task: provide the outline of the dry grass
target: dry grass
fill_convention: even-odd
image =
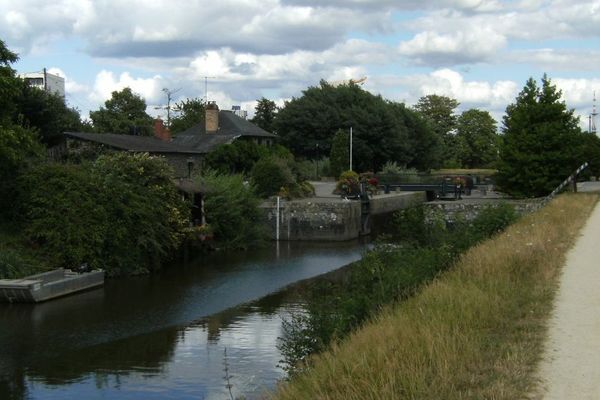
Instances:
[[[551,308],[561,267],[565,260],[565,254],[572,245],[598,199],[595,195],[562,195],[540,211],[524,218],[500,235],[471,249],[458,260],[456,267],[422,290],[416,297],[383,311],[377,319],[328,352],[316,357],[314,367],[290,383],[282,384],[272,398],[279,399],[357,399],[509,399],[526,398],[535,383],[535,366],[541,356],[546,324]]]

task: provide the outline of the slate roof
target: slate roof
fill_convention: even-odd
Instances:
[[[216,134],[223,135],[233,135],[259,137],[274,138],[277,136],[271,133],[270,133],[247,120],[238,116],[231,111],[221,110],[219,113],[219,129]],[[204,121],[180,133],[176,133],[176,138],[183,136],[195,135],[196,136],[206,134]]]
[[[110,147],[118,149],[138,152],[163,153],[205,154],[211,151],[216,147],[223,144],[229,144],[240,137],[276,138],[277,136],[240,117],[229,111],[219,111],[219,130],[215,133],[206,133],[204,121],[180,133],[169,142],[164,141],[154,137],[106,133],[102,134],[77,132],[64,132],[65,137],[103,144]]]
[[[153,153],[173,153],[196,154],[200,154],[203,152],[188,147],[184,147],[171,142],[167,142],[154,137],[146,136],[139,136],[123,134],[99,133],[69,132],[63,134],[68,138],[72,138],[95,143],[103,144],[110,147],[122,150]]]

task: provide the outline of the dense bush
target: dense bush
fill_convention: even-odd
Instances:
[[[251,173],[252,180],[256,188],[257,194],[262,197],[268,197],[277,194],[282,188],[295,183],[296,180],[287,160],[281,158],[271,157],[260,159],[253,167]]]
[[[266,239],[266,234],[260,220],[259,200],[252,186],[245,183],[242,175],[221,175],[215,172],[209,172],[200,178],[207,191],[204,203],[207,222],[210,226],[216,240],[221,247],[232,248],[246,248],[261,244]]]
[[[3,126],[0,123],[0,220],[13,217],[16,189],[15,185],[17,176],[29,165],[31,160],[38,160],[43,153],[43,148],[36,133],[15,125]]]
[[[304,361],[309,354],[322,351],[333,341],[344,337],[357,328],[384,305],[410,296],[421,286],[452,265],[458,256],[469,247],[503,229],[515,220],[515,213],[510,205],[486,208],[471,224],[463,220],[446,229],[444,219],[437,215],[428,215],[422,206],[397,212],[394,218],[396,229],[391,236],[397,239],[395,243],[380,242],[358,262],[352,265],[342,279],[331,279],[312,286],[305,297],[306,313],[297,315],[283,324],[284,333],[278,345],[283,356],[282,367],[293,375],[307,366]]]
[[[336,184],[335,193],[345,196],[352,196],[357,195],[360,191],[360,183],[359,176],[356,172],[352,171],[345,171],[340,175],[339,179]]]
[[[21,277],[33,273],[36,269],[30,262],[22,257],[18,252],[11,249],[0,247],[0,279],[12,279]]]
[[[62,164],[46,164],[32,169],[22,177],[20,186],[23,206],[26,216],[24,223],[26,237],[47,256],[52,266],[70,268],[86,263],[93,267],[104,268],[109,276],[144,273],[159,266],[182,242],[188,222],[188,209],[171,181],[170,169],[164,160],[143,154],[116,153],[99,157],[95,163],[78,165]]]

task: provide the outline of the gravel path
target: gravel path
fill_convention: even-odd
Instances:
[[[569,251],[560,282],[560,286],[555,303],[555,308],[550,321],[548,338],[545,347],[545,352],[540,371],[542,390],[538,398],[549,400],[560,399],[595,400],[600,399],[600,205],[597,205],[591,215],[573,249]]]

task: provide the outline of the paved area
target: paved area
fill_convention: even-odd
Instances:
[[[555,308],[549,326],[549,335],[540,371],[543,387],[540,397],[546,400],[571,399],[585,400],[600,399],[600,245],[600,205],[597,205],[585,226],[574,248],[569,251],[561,279],[559,291],[555,303]],[[589,191],[594,187],[600,190],[600,182],[589,182],[595,185],[581,185]]]

